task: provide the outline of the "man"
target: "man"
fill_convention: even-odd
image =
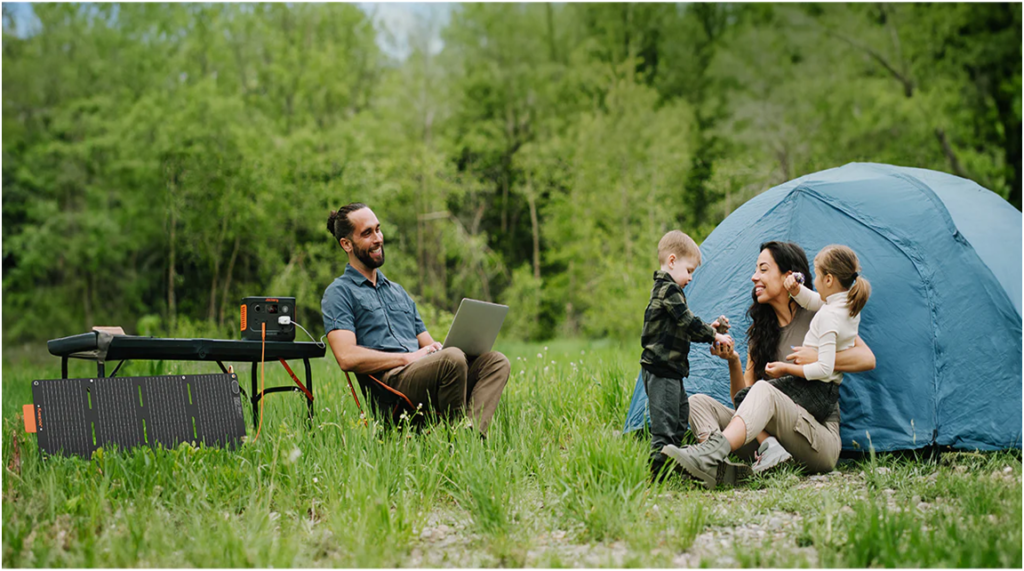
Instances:
[[[431,337],[419,315],[414,302],[401,286],[387,279],[379,269],[385,263],[384,240],[377,217],[365,204],[352,203],[331,214],[327,226],[349,258],[345,272],[326,289],[322,301],[322,312],[328,341],[341,369],[356,373],[361,384],[369,390],[374,406],[387,415],[398,404],[423,408],[449,420],[456,420],[469,413],[472,425],[485,437],[510,371],[509,361],[503,354],[493,351],[477,357],[468,357],[458,348],[444,348]]]

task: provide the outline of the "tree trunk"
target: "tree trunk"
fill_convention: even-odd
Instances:
[[[1012,171],[1008,201],[1020,211],[1022,207],[1021,185],[1022,181],[1021,171],[1022,165],[1021,141],[1022,137],[1022,124],[1013,111],[1013,102],[1007,97],[995,97],[996,105],[1004,133],[1004,159],[1007,165]]]
[[[957,176],[964,178],[970,178],[960,162],[949,142],[944,130],[939,127],[935,127],[935,134],[942,148],[944,154],[948,160],[952,169]]]
[[[213,323],[217,316],[217,306],[216,302],[221,264],[221,256],[223,248],[223,244],[227,229],[228,218],[226,216],[222,218],[222,224],[216,246],[211,253],[211,257],[213,261],[213,275],[210,290],[208,313],[208,322]]]
[[[657,177],[658,173],[658,169],[656,165],[652,165],[650,171],[650,186],[648,202],[648,220],[647,233],[653,234],[652,239],[657,240],[661,238],[657,230],[656,219],[657,195],[658,181]]]
[[[240,237],[236,236],[233,247],[233,250],[226,271],[218,321],[218,326],[223,328],[225,319],[225,311],[227,306],[233,272],[233,268],[235,264],[239,250],[240,242]]]
[[[572,300],[575,296],[575,288],[576,284],[574,268],[574,260],[570,260],[568,266],[569,281],[568,296],[568,300],[565,307],[566,315],[566,330],[570,336],[575,336],[578,329],[574,313],[574,307]]]
[[[526,195],[529,207],[530,213],[533,242],[533,270],[534,278],[539,280],[541,276],[540,269],[540,251],[539,247],[540,235],[535,193],[532,183],[532,176]]]
[[[501,234],[506,234],[508,230],[507,213],[509,191],[508,174],[508,166],[506,165],[506,161],[503,161],[502,186],[501,226]]]
[[[91,327],[95,326],[91,302],[90,279],[87,274],[85,281],[85,286],[83,289],[83,306],[87,330],[91,330]]]
[[[170,210],[169,254],[168,281],[168,314],[169,334],[174,335],[176,324],[175,279],[176,277],[175,270],[175,256],[176,214],[173,207]]]
[[[210,289],[208,313],[208,320],[211,324],[215,321],[217,314],[217,310],[216,301],[218,289],[219,273],[220,266],[219,261],[215,264]]]
[[[624,240],[624,251],[626,260],[632,260],[632,241],[630,233],[629,196],[629,191],[627,179],[628,175],[628,163],[624,160],[622,164],[620,188],[621,225],[622,223],[621,234]]]
[[[553,11],[552,4],[550,2],[545,3],[546,9],[546,14],[548,37],[551,62],[559,62],[555,33]]]
[[[480,277],[483,290],[484,301],[489,302],[493,302],[490,292],[489,285],[489,281],[485,269],[483,262],[482,261],[478,263],[478,273]]]
[[[418,214],[416,224],[417,224],[416,231],[417,263],[418,275],[418,282],[415,288],[417,296],[423,297],[424,285],[426,277],[426,250],[424,242],[424,230],[425,222],[422,217],[423,211],[422,205],[417,210]]]

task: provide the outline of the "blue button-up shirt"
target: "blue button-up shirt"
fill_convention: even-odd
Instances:
[[[420,347],[416,336],[427,330],[413,300],[401,286],[387,279],[378,268],[376,286],[349,263],[343,275],[335,279],[326,289],[321,304],[325,333],[340,329],[354,332],[358,346],[386,352],[414,352]]]

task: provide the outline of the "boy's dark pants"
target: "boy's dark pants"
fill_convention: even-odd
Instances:
[[[661,452],[662,448],[669,444],[680,446],[683,435],[688,426],[689,404],[682,379],[665,378],[653,374],[641,367],[643,380],[649,403],[652,471],[658,472],[667,459]]]

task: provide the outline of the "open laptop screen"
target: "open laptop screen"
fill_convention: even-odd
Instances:
[[[461,303],[451,327],[443,344],[444,348],[453,347],[461,349],[466,355],[475,357],[491,351],[508,311],[508,306],[464,298]]]

